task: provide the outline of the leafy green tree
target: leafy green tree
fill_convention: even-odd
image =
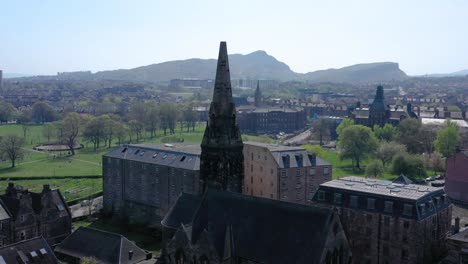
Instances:
[[[398,142],[406,146],[408,152],[413,153],[422,153],[422,148],[421,141],[419,137],[421,125],[421,123],[419,120],[412,118],[408,118],[401,121],[397,127],[397,132],[398,130],[397,136]]]
[[[320,119],[312,124],[312,133],[319,139],[320,145],[323,145],[323,137],[328,136],[329,136],[330,131],[329,130],[330,125],[328,120],[323,118],[320,118]]]
[[[425,167],[428,169],[432,169],[435,175],[437,171],[443,171],[445,168],[445,159],[442,154],[439,154],[441,153],[435,151],[435,152],[428,154],[423,155],[424,159]]]
[[[15,161],[24,157],[24,152],[23,148],[25,143],[24,139],[17,135],[11,134],[9,134],[0,139],[0,154],[5,158],[9,159],[11,162],[11,168],[15,167]]]
[[[150,137],[153,138],[155,137],[159,122],[159,117],[158,108],[153,100],[145,103],[145,107],[144,118],[145,129],[150,132]]]
[[[308,151],[316,154],[316,156],[323,157],[324,157],[325,153],[325,151],[320,145],[316,145],[306,144],[301,146]]]
[[[373,162],[369,163],[366,167],[366,168],[365,172],[367,176],[376,178],[382,176],[384,172],[384,167],[380,160],[374,160]]]
[[[35,103],[32,107],[32,120],[35,122],[39,123],[50,122],[54,121],[56,116],[54,111],[51,106],[48,103],[41,101]]]
[[[118,141],[118,145],[121,145],[124,140],[125,140],[126,136],[129,132],[128,126],[127,128],[122,122],[116,122],[115,125],[114,129],[115,137],[116,137]]]
[[[427,176],[423,160],[419,156],[413,155],[406,153],[399,153],[393,158],[392,165],[392,172],[395,174],[403,174],[409,177],[414,180],[415,179],[422,178]]]
[[[373,130],[376,137],[381,141],[388,141],[386,142],[392,141],[395,137],[397,133],[397,129],[392,125],[390,124],[386,124],[382,127],[378,126],[379,125],[374,125]]]
[[[94,150],[97,150],[100,146],[101,141],[103,140],[105,131],[104,130],[104,124],[103,119],[98,117],[95,117],[90,120],[89,120],[84,129],[83,136],[86,140],[94,144],[93,145]]]
[[[63,131],[60,140],[66,145],[67,145],[70,150],[72,155],[75,155],[75,147],[77,144],[77,139],[79,135],[81,127],[81,122],[79,114],[78,114],[74,112],[70,112],[72,113],[68,113],[62,121],[62,127]]]
[[[442,129],[437,132],[437,137],[434,143],[436,150],[440,153],[445,157],[449,157],[453,155],[456,151],[456,149],[459,143],[459,130],[457,124],[448,120],[446,122],[446,127]]]
[[[342,131],[339,137],[338,145],[341,149],[340,156],[343,159],[350,158],[358,169],[360,168],[360,161],[375,151],[378,145],[378,142],[374,134],[370,128],[360,125],[352,125],[347,127]]]
[[[5,122],[5,123],[13,119],[17,110],[16,109],[13,105],[7,102],[1,101],[0,102],[0,124],[1,122]]]
[[[388,164],[389,163],[390,163],[395,155],[399,153],[406,153],[406,147],[403,145],[396,142],[390,142],[384,141],[379,144],[379,145],[375,153],[375,157],[380,160],[383,165],[384,168],[386,168]]]
[[[167,135],[167,131],[168,129],[170,134],[175,134],[175,128],[179,114],[179,110],[175,104],[164,103],[160,105],[159,110],[159,119],[161,123],[161,127],[163,130],[164,135]]]
[[[349,118],[344,118],[341,123],[337,126],[336,131],[336,132],[339,138],[341,134],[342,134],[343,130],[348,127],[354,125],[354,120],[353,120]]]

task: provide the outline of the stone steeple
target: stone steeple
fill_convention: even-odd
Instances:
[[[243,144],[240,131],[236,121],[236,112],[234,103],[232,97],[228,56],[227,51],[226,42],[221,42],[220,45],[213,99],[210,106],[209,113],[209,119],[204,134],[201,146],[202,150],[200,160],[200,186],[202,191],[206,191],[207,187],[242,193],[244,173],[243,154]]]
[[[369,126],[372,127],[375,125],[379,125],[380,127],[384,126],[390,116],[390,110],[385,106],[384,97],[384,93],[383,88],[380,84],[377,88],[375,97],[373,103],[370,105],[369,110]]]
[[[257,81],[257,87],[255,93],[255,99],[254,103],[256,107],[259,107],[261,105],[262,99],[262,94],[260,90],[259,81]]]

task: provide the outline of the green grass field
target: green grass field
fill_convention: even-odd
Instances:
[[[72,200],[79,198],[88,196],[97,192],[102,191],[102,179],[73,179],[58,179],[36,180],[0,180],[0,190],[3,192],[6,188],[9,182],[13,182],[15,184],[23,187],[34,192],[38,192],[42,191],[43,185],[49,183],[52,189],[59,189],[64,196],[67,201]]]

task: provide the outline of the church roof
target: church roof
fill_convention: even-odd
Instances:
[[[163,226],[175,229],[179,228],[181,224],[185,225],[190,223],[197,209],[200,204],[202,198],[198,195],[194,195],[182,192],[179,196],[174,204],[161,222]]]
[[[208,189],[194,214],[190,224],[192,228],[192,243],[196,243],[201,236],[203,232],[207,232],[219,256],[224,256],[226,248],[226,234],[229,230],[231,247],[235,250],[235,256],[261,263],[318,263],[322,254],[330,225],[334,216],[333,210],[329,208],[302,205],[240,194],[231,192],[225,192]],[[171,214],[177,215],[179,210],[184,210],[184,206],[177,205],[185,201],[180,198],[166,218],[172,218]],[[185,196],[192,200],[195,196]]]
[[[108,264],[129,263],[138,263],[147,259],[147,252],[137,246],[122,235],[86,227],[80,227],[55,248],[55,252],[81,259],[84,257],[92,257],[98,261],[98,263]],[[129,254],[130,250],[132,253],[131,259]]]

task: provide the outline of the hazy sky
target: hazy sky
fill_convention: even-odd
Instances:
[[[227,40],[229,53],[245,54],[258,50],[263,50],[287,64],[297,73],[329,68],[336,68],[358,63],[384,61],[399,62],[402,69],[409,74],[440,73],[468,69],[468,1],[458,0],[354,1],[350,0],[334,1],[327,0],[281,1],[265,0],[206,1],[200,0],[184,1],[170,0],[164,1],[150,0],[114,1],[94,0],[43,0],[17,1],[0,0],[0,69],[10,73],[37,74],[54,74],[59,71],[90,70],[94,71],[136,67],[170,60],[192,58],[213,58],[217,56],[219,41]]]

